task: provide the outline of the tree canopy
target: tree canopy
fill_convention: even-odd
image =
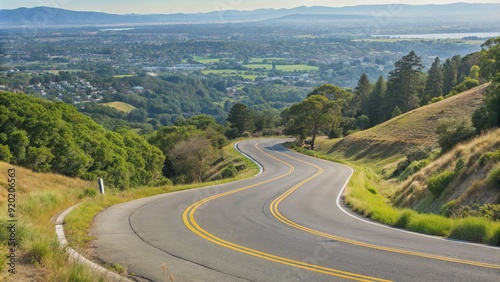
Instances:
[[[0,94],[0,143],[2,160],[26,167],[39,172],[53,172],[75,177],[79,177],[90,180],[94,180],[100,177],[104,179],[108,185],[123,188],[144,185],[152,185],[162,180],[161,170],[164,158],[162,152],[133,131],[123,129],[115,132],[110,131],[97,124],[88,117],[78,112],[75,107],[61,102],[56,103],[22,94],[16,94],[4,92]]]
[[[292,106],[285,114],[287,121],[285,133],[297,136],[302,140],[310,136],[312,137],[311,144],[311,149],[314,150],[315,139],[318,135],[329,131],[335,121],[338,121],[342,118],[341,113],[341,101],[332,101],[322,95],[311,95],[303,101]]]

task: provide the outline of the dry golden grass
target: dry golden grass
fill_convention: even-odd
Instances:
[[[433,104],[428,105],[414,110],[374,127],[364,131],[352,134],[349,138],[376,140],[388,142],[401,142],[432,146],[436,144],[437,140],[436,128],[443,119],[461,117],[470,117],[475,110],[480,106],[485,89],[490,84],[484,84],[480,86]]]
[[[107,103],[103,103],[102,105],[108,106],[124,112],[128,113],[137,108],[125,102],[109,102]]]
[[[404,158],[407,150],[419,147],[438,147],[436,130],[441,120],[449,118],[461,118],[469,116],[480,106],[485,89],[490,84],[485,84],[436,103],[425,106],[409,112],[367,130],[355,133],[342,139],[329,140],[325,138],[318,138],[316,145],[317,150],[339,159],[347,159],[356,163],[371,166],[378,173],[388,177],[399,161]]]
[[[438,212],[442,205],[452,200],[457,200],[457,204],[467,204],[474,203],[479,204],[492,203],[496,203],[500,195],[498,190],[488,186],[484,180],[491,165],[482,166],[478,163],[480,158],[484,153],[495,151],[500,149],[500,128],[482,135],[474,139],[467,143],[457,145],[454,149],[435,160],[407,180],[401,184],[401,188],[398,194],[395,198],[395,202],[398,206],[415,208],[426,198],[432,199],[433,195],[426,188],[428,176],[444,171],[453,171],[459,159],[464,161],[465,167],[452,183],[449,188],[438,199],[434,199],[431,205],[425,207],[425,211]],[[416,186],[420,187],[416,192],[414,188]]]

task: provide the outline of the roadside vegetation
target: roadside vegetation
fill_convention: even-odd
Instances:
[[[235,141],[223,147],[224,163],[245,167],[239,171],[235,171],[233,176],[220,180],[189,185],[164,185],[157,187],[144,186],[122,190],[117,188],[106,187],[105,197],[97,193],[97,183],[50,173],[37,173],[27,169],[0,162],[0,171],[6,171],[11,168],[15,168],[18,182],[17,187],[17,238],[19,245],[16,254],[17,258],[16,275],[9,275],[6,254],[7,248],[1,248],[0,259],[0,281],[19,281],[23,279],[27,281],[105,281],[104,277],[82,264],[70,262],[67,253],[60,246],[55,234],[54,223],[57,214],[74,205],[79,204],[75,210],[66,217],[64,231],[71,247],[90,258],[91,254],[88,249],[93,238],[88,232],[91,226],[93,219],[98,212],[112,205],[144,197],[227,182],[249,177],[257,173],[258,169],[254,163],[237,153],[233,148]],[[7,220],[5,213],[1,215],[0,244],[7,246],[9,236],[6,226]],[[0,192],[0,210],[7,211],[7,191],[3,189]],[[107,267],[121,274],[126,274],[126,269],[119,265],[108,265]],[[219,179],[220,171],[214,170],[212,179]],[[7,180],[0,178],[0,185],[7,186]]]
[[[492,82],[460,94],[454,94],[443,100],[396,117],[374,128],[340,139],[332,140],[320,139],[316,147],[316,156],[326,155],[330,158],[340,159],[356,169],[345,195],[345,201],[354,210],[365,216],[388,225],[413,231],[473,242],[500,246],[500,128],[499,110],[500,60],[500,38],[488,40],[483,46],[483,50],[479,59],[484,67],[480,76],[486,80],[492,77]],[[462,103],[472,99],[478,100],[482,103]]]
[[[60,211],[77,203],[82,203],[66,220],[70,244],[84,253],[93,239],[88,233],[93,217],[101,210],[114,204],[152,195],[240,179],[255,174],[255,165],[236,153],[232,147],[237,138],[288,135],[297,137],[297,150],[350,165],[356,169],[345,196],[346,203],[360,214],[389,225],[423,233],[495,245],[500,245],[499,207],[500,201],[500,132],[500,38],[485,41],[482,51],[465,57],[456,56],[441,63],[437,58],[426,74],[420,58],[413,50],[397,61],[387,80],[381,76],[372,84],[366,74],[361,75],[355,89],[343,89],[335,85],[326,84],[315,88],[307,95],[285,85],[245,86],[241,89],[245,94],[242,99],[229,99],[229,80],[206,80],[180,75],[165,76],[158,78],[146,76],[111,78],[126,89],[139,84],[156,91],[139,93],[115,94],[115,100],[128,103],[137,108],[126,111],[87,102],[79,112],[74,106],[61,102],[53,102],[21,93],[0,92],[0,160],[15,166],[19,176],[19,226],[18,230],[21,270],[47,281],[96,281],[85,268],[77,264],[62,265],[68,256],[58,246],[50,219]],[[97,178],[103,178],[109,189],[105,197],[96,194],[94,186]],[[6,190],[1,190],[0,207],[7,211]],[[3,227],[0,231],[0,242],[6,245],[9,235]],[[203,111],[214,115],[196,115],[204,105],[212,105]],[[0,262],[5,274],[6,256],[0,256]],[[212,96],[217,97],[218,107],[210,103]],[[108,266],[125,273],[123,266]],[[63,76],[72,77],[71,73],[60,72]],[[0,178],[0,183],[6,187],[8,183]],[[2,163],[4,172],[10,166]],[[178,116],[185,110],[189,114]]]

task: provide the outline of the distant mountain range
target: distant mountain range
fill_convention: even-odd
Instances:
[[[141,24],[156,23],[206,23],[239,22],[274,20],[310,20],[312,15],[324,15],[320,18],[324,20],[327,15],[334,15],[338,19],[346,20],[346,16],[358,21],[363,17],[378,18],[382,21],[388,18],[400,18],[426,20],[446,17],[450,19],[492,21],[498,23],[500,18],[500,4],[478,4],[457,3],[444,5],[369,5],[342,7],[299,7],[291,9],[261,9],[250,11],[244,11],[230,10],[191,14],[153,14],[145,15],[131,14],[121,15],[96,12],[89,12],[73,11],[48,7],[22,8],[10,10],[0,10],[0,27],[42,26],[85,25]]]

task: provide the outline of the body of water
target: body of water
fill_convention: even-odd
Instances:
[[[496,37],[500,37],[500,32],[480,32],[478,33],[447,33],[425,34],[414,34],[392,35],[377,35],[374,37],[400,38],[411,39],[459,39],[467,37],[489,38]]]

